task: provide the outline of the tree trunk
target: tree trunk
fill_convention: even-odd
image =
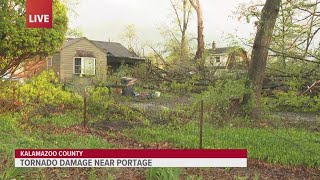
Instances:
[[[203,23],[203,15],[201,7],[199,0],[197,0],[197,5],[198,9],[197,12],[198,28],[198,47],[195,58],[197,59],[201,59],[203,57],[204,51],[204,37],[203,32],[204,28]]]
[[[275,25],[279,12],[281,0],[267,0],[263,8],[261,18],[258,27],[253,47],[252,55],[251,60],[251,64],[249,68],[248,76],[249,80],[246,84],[246,88],[254,88],[255,100],[254,107],[251,115],[255,118],[259,118],[261,115],[261,97],[263,82],[265,77],[265,73],[266,65],[268,54],[268,50],[270,46]],[[253,98],[251,94],[246,94],[244,97],[244,104],[248,104],[252,102],[252,98]]]
[[[188,56],[186,55],[188,54],[187,47],[186,35],[186,31],[183,31],[182,33],[181,42],[180,49],[181,47],[180,52],[180,58],[181,62],[185,62],[186,61]]]
[[[197,53],[196,51],[195,59],[201,59],[203,57],[204,51],[204,37],[203,32],[204,28],[203,21],[203,14],[200,2],[200,0],[196,0],[196,5],[193,0],[189,0],[192,6],[193,6],[197,13],[198,32],[198,36],[197,40],[198,44]]]
[[[187,9],[187,0],[184,0],[183,3],[183,22],[181,30],[181,43],[180,56],[181,62],[185,62],[187,59],[187,46],[186,33],[188,26],[189,19],[188,17],[189,11]]]
[[[172,8],[174,9],[175,14],[179,29],[181,33],[181,41],[179,42],[180,44],[180,62],[185,62],[188,58],[188,44],[186,35],[190,19],[191,10],[191,6],[188,6],[188,0],[183,0],[182,3],[182,17],[180,17],[179,13],[180,13],[179,9],[180,9],[177,4],[175,4],[173,0],[170,0]],[[177,38],[176,40],[178,41]]]

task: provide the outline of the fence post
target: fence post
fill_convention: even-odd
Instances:
[[[16,86],[13,87],[13,92],[12,97],[13,95],[12,100],[12,106],[11,104],[12,108],[12,116],[13,118],[16,110],[15,103],[16,105]]]
[[[204,114],[204,102],[205,101],[201,100],[200,115],[200,136],[199,145],[199,149],[202,149],[203,148],[202,144],[203,146],[203,120],[204,116],[203,118]]]
[[[87,126],[87,97],[86,90],[84,90],[83,99],[84,97],[84,102],[83,117],[83,123],[85,129]]]

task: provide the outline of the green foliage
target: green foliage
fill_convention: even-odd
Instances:
[[[320,132],[311,132],[303,130],[289,129],[268,129],[246,128],[214,128],[206,123],[203,132],[204,148],[207,149],[222,148],[241,149],[243,148],[248,149],[248,154],[249,158],[264,160],[270,163],[301,166],[300,165],[312,167],[320,167],[319,141],[320,137]],[[155,143],[167,142],[171,143],[174,147],[191,149],[199,147],[199,132],[198,123],[189,123],[182,127],[178,128],[174,126],[154,126],[146,128],[136,128],[132,131],[128,131],[128,135],[133,138],[148,143]]]
[[[132,76],[131,69],[128,65],[125,65],[123,64],[116,70],[115,75],[121,78],[121,77]]]
[[[132,75],[131,71],[132,69],[127,65],[122,64],[119,68],[110,75],[108,76],[107,81],[108,84],[113,84],[117,83],[120,84],[120,81],[122,77],[131,77]]]
[[[0,150],[1,158],[7,158],[7,164],[1,164],[0,173],[0,178],[9,179],[14,179],[29,172],[35,172],[42,169],[34,169],[17,168],[13,167],[14,162],[12,160],[12,156],[14,152],[14,149],[25,148],[39,149],[44,148],[54,149],[65,148],[77,149],[90,148],[110,148],[112,147],[108,142],[101,138],[95,136],[89,135],[85,135],[79,136],[79,134],[74,132],[69,132],[60,134],[51,130],[45,129],[35,129],[25,125],[21,123],[21,117],[16,114],[13,118],[12,115],[2,114],[0,121],[0,145],[1,143]],[[68,120],[68,117],[64,117],[59,120],[61,122],[64,118]]]
[[[181,169],[179,168],[149,168],[147,172],[147,180],[175,180],[180,179],[181,171]]]
[[[149,80],[150,82],[150,73],[148,72],[149,68],[149,64],[146,62],[142,63],[140,63],[134,66],[131,71],[132,72],[132,76],[139,79],[141,83],[142,81],[144,84],[148,82]]]
[[[301,95],[300,96],[300,92],[304,89],[303,88],[304,81],[300,79],[294,78],[293,79],[293,80],[287,82],[289,89],[287,92],[281,91],[276,92],[275,94],[275,98],[268,97],[264,97],[263,102],[265,107],[272,110],[283,110],[287,111],[304,112],[318,112],[320,109],[320,96],[316,95],[312,96],[307,94]]]
[[[176,81],[172,81],[174,82],[170,83],[170,91],[174,93],[183,94],[187,94],[191,92],[193,84],[192,86],[192,83],[190,81],[183,83],[177,83]]]
[[[64,40],[67,29],[68,23],[67,11],[64,5],[58,0],[53,1],[53,28],[49,29],[26,29],[26,19],[25,0],[2,0],[0,3],[1,12],[0,10],[0,56],[1,60],[0,67],[0,77],[4,75],[9,69],[16,67],[25,61],[39,56],[42,58],[54,53],[60,47]],[[15,6],[11,5],[15,3]]]
[[[56,107],[62,104],[66,106],[73,107],[81,107],[81,98],[79,95],[68,92],[63,90],[62,84],[58,83],[58,80],[53,71],[47,72],[45,71],[40,75],[32,78],[22,85],[18,90],[21,96],[19,100],[20,100],[26,104],[48,105],[51,106]]]
[[[251,93],[251,90],[246,89],[245,86],[245,79],[239,79],[237,80],[221,80],[217,81],[215,85],[213,87],[209,87],[209,90],[197,95],[193,98],[193,109],[197,108],[197,110],[200,106],[201,99],[202,100],[204,101],[204,107],[206,112],[206,116],[205,118],[210,121],[218,118],[224,117],[229,114],[229,109],[230,111],[232,99],[238,99],[241,101],[244,94],[247,93]],[[247,107],[243,107],[243,111],[248,111]]]
[[[115,103],[113,99],[109,96],[109,92],[108,88],[104,87],[98,87],[90,91],[88,99],[88,111],[90,115],[96,117],[101,118],[105,118],[107,115],[107,111],[110,105]]]

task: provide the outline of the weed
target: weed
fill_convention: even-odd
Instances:
[[[179,168],[150,168],[147,173],[147,180],[173,180],[180,179],[181,169]]]

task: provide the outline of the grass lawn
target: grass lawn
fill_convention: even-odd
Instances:
[[[294,129],[269,129],[247,128],[214,128],[209,125],[204,126],[203,145],[205,149],[216,148],[244,148],[248,149],[248,157],[266,161],[270,163],[301,166],[316,167],[320,167],[320,133]],[[199,129],[197,124],[188,124],[181,128],[176,128],[168,126],[156,126],[145,128],[136,128],[133,130],[128,130],[127,134],[134,139],[148,143],[157,142],[168,142],[173,144],[173,146],[190,149],[199,147]]]
[[[95,136],[90,135],[80,136],[75,133],[68,133],[60,134],[45,130],[30,128],[26,125],[21,123],[21,118],[18,116],[13,117],[10,115],[4,115],[2,114],[0,118],[0,162],[0,178],[7,178],[17,176],[16,172],[24,168],[14,168],[14,149],[24,148],[37,149],[41,148],[48,149],[62,148],[75,149],[106,148],[111,148],[112,146],[105,140]],[[66,127],[73,124],[77,123],[76,118],[72,119],[72,117],[67,118],[65,117],[57,118],[59,117],[54,117],[47,119],[42,119],[42,122],[49,121],[53,123],[57,123],[58,128],[60,126]],[[32,171],[41,170],[41,168],[33,168]],[[7,164],[3,164],[4,159],[8,160]],[[6,172],[6,175],[3,174]]]

